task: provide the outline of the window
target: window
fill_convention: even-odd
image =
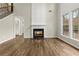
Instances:
[[[12,13],[13,11],[13,3],[0,3],[0,19]]]
[[[70,18],[69,20],[69,14],[67,14],[63,16],[63,35],[69,36],[69,22]]]
[[[63,28],[62,26],[63,32],[62,30],[63,34],[63,35],[67,36],[72,39],[72,38],[75,39],[79,39],[79,9],[76,9],[64,15],[63,16]]]
[[[73,11],[72,14],[72,21],[73,33],[73,38],[78,39],[79,39],[79,10],[77,9]]]

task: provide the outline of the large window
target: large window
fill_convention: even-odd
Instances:
[[[69,14],[65,14],[63,17],[63,34],[67,36],[69,36],[69,22],[70,18],[69,20]]]
[[[64,15],[63,16],[63,28],[62,26],[63,31],[63,35],[67,36],[74,39],[79,39],[79,9],[76,9]]]
[[[72,24],[73,26],[72,25],[73,29],[73,38],[78,39],[79,39],[79,10],[77,9],[73,11],[72,14]]]

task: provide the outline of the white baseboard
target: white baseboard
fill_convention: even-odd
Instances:
[[[53,37],[47,36],[43,37],[46,38],[57,38],[57,36],[51,36]]]
[[[4,43],[5,42],[13,39],[14,38],[16,37],[14,36],[7,38],[4,40],[0,42],[0,44]]]
[[[56,36],[52,37],[45,37],[43,38],[48,39],[59,38]],[[32,39],[32,37],[23,37],[26,39]]]

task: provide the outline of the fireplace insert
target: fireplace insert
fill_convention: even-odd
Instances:
[[[36,39],[44,38],[44,29],[33,29],[33,38]]]

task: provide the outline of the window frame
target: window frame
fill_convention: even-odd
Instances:
[[[61,35],[64,37],[78,41],[79,41],[79,40],[74,38],[73,35],[73,11],[78,10],[78,18],[79,16],[79,8],[76,9],[68,13],[63,14],[61,18]],[[69,23],[69,36],[64,35],[63,32],[63,23],[64,25],[63,21],[64,23],[63,19],[64,21],[63,16],[67,14],[68,14],[69,14],[69,20],[70,18]]]
[[[73,35],[73,12],[74,12],[78,11],[78,16],[79,18],[79,8],[78,8],[72,11],[72,38],[76,40],[79,40],[79,39],[74,38]]]
[[[66,15],[71,16],[69,14],[71,13],[66,13],[62,15],[61,24],[61,35],[65,36],[65,37],[69,38],[70,34],[71,33],[68,34],[69,36],[62,34],[64,33],[63,28],[64,23],[62,22],[64,22],[63,17],[68,16]],[[70,28],[69,24],[70,26],[70,16],[69,19],[68,24],[69,28],[68,26],[69,30]],[[68,31],[70,32],[70,30]]]

